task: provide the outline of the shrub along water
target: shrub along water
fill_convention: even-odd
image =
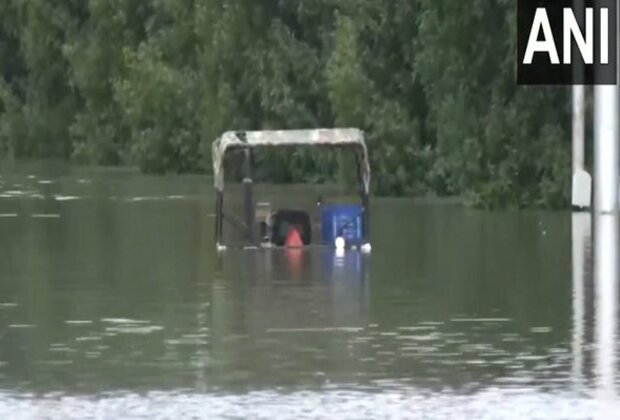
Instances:
[[[226,129],[264,129],[342,126],[356,126],[366,129],[374,173],[374,192],[392,195],[413,194],[460,195],[471,205],[493,207],[566,206],[570,179],[569,91],[565,88],[528,88],[516,86],[515,66],[516,18],[513,0],[477,0],[473,2],[422,0],[162,0],[2,0],[0,8],[0,154],[21,157],[61,157],[89,164],[137,164],[146,172],[210,172],[210,142]],[[298,150],[289,159],[272,152],[260,157],[260,170],[285,181],[326,181],[340,176],[337,157]]]

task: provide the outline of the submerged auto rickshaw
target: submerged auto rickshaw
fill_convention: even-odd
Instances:
[[[212,149],[214,177],[214,184],[216,191],[215,218],[215,238],[218,251],[226,250],[226,246],[223,242],[223,226],[224,220],[244,232],[244,248],[300,247],[315,246],[334,246],[339,249],[358,249],[364,252],[370,252],[371,248],[369,241],[369,207],[370,169],[367,148],[362,130],[351,128],[339,129],[288,130],[272,131],[229,131],[213,142]],[[349,148],[355,151],[360,203],[332,204],[319,203],[320,209],[320,239],[313,241],[312,234],[313,228],[311,219],[306,211],[293,209],[271,209],[270,203],[255,203],[253,198],[252,153],[254,149],[269,147],[304,147]],[[224,162],[227,152],[234,150],[244,150],[243,196],[244,219],[242,223],[224,212]]]

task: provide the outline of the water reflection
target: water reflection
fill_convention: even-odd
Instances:
[[[596,255],[597,271],[593,274],[594,253],[616,248],[604,233],[617,232],[583,217],[574,217],[571,257],[571,214],[563,212],[482,212],[451,206],[418,205],[410,200],[376,199],[373,211],[373,255],[325,250],[300,251],[230,251],[218,256],[213,247],[212,203],[207,178],[156,178],[108,174],[67,176],[5,177],[6,185],[0,187],[0,418],[79,418],[104,412],[103,418],[145,418],[162,408],[173,418],[218,418],[222,417],[357,418],[397,417],[470,418],[588,418],[601,401],[617,402],[617,357],[612,342],[617,339],[611,285],[607,278],[612,257]],[[283,199],[290,199],[289,190],[277,190]],[[293,194],[313,196],[295,186]]]
[[[355,362],[346,337],[368,326],[366,256],[360,253],[350,252],[340,255],[329,249],[303,250],[231,250],[222,257],[221,279],[215,283],[212,300],[212,313],[211,376],[221,379],[217,386],[252,388],[270,386],[309,386],[325,384],[326,372],[333,371],[333,363],[337,361],[343,368]],[[342,373],[355,369],[348,367]]]
[[[599,397],[607,401],[614,401],[617,395],[615,385],[617,344],[618,289],[619,273],[618,269],[619,245],[619,220],[617,214],[609,215],[597,215],[594,222],[595,229],[594,264],[595,294],[595,316],[596,326],[595,330],[596,346],[596,370],[598,378],[597,387]]]
[[[573,316],[572,347],[573,359],[573,375],[576,387],[580,390],[584,383],[584,372],[586,340],[586,312],[592,305],[588,309],[586,294],[592,287],[592,256],[591,252],[592,246],[592,230],[591,213],[577,212],[572,215],[572,248]]]
[[[573,270],[573,338],[572,342],[573,364],[573,375],[575,383],[580,389],[584,384],[584,377],[589,372],[588,366],[592,366],[593,384],[597,399],[600,403],[601,415],[605,418],[613,418],[617,411],[618,349],[617,345],[619,284],[620,230],[618,214],[591,215],[586,213],[575,213],[572,220]],[[588,350],[592,342],[593,353],[589,364]]]

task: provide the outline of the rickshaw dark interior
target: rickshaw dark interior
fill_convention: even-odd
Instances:
[[[368,226],[369,182],[370,178],[367,151],[362,132],[355,129],[338,129],[334,130],[307,130],[240,132],[227,132],[213,144],[215,184],[217,192],[216,213],[216,238],[218,249],[222,250],[229,246],[241,246],[247,248],[330,246],[356,248],[369,251],[370,246],[367,240]],[[301,180],[271,172],[271,168],[261,164],[265,157],[289,159],[293,168],[298,162],[302,165],[315,165],[317,174],[315,178]],[[347,192],[345,187],[354,178],[357,186]],[[294,192],[296,186],[293,182],[303,181],[307,185],[299,186],[300,193]],[[285,194],[286,200],[281,199],[283,190],[291,189],[291,194]],[[340,179],[337,187],[327,180]],[[285,182],[274,186],[274,178]],[[311,159],[322,152],[322,159]],[[277,190],[276,194],[269,193]]]

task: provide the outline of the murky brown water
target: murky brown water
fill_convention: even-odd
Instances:
[[[595,223],[599,248],[591,247],[589,219],[560,212],[479,212],[452,206],[419,205],[410,200],[376,199],[372,207],[372,255],[316,250],[298,253],[279,251],[228,251],[219,257],[213,247],[213,209],[210,182],[204,177],[146,177],[127,171],[26,167],[0,170],[0,418],[369,418],[620,418],[617,324],[617,276],[610,275],[609,265],[593,270],[593,249],[607,249],[614,266],[613,240],[598,231],[617,233],[617,224]],[[282,188],[282,198],[305,193]]]

